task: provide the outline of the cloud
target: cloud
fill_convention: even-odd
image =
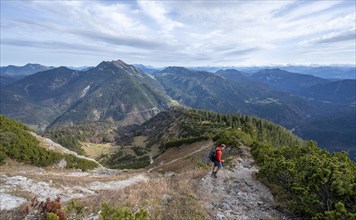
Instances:
[[[247,48],[245,49],[233,49],[227,50],[222,52],[223,55],[232,56],[241,56],[249,54],[251,54],[262,49],[263,48]]]
[[[181,23],[173,20],[174,19],[169,18],[167,14],[169,13],[163,6],[160,2],[150,1],[139,0],[138,3],[139,6],[142,11],[142,13],[147,15],[153,19],[160,25],[161,25],[165,33],[171,31],[176,28],[185,26]]]
[[[119,58],[128,62],[149,64],[158,66],[173,65],[209,65],[209,63],[218,63],[228,65],[263,65],[273,63],[304,62],[312,62],[317,63],[322,61],[319,56],[304,58],[299,53],[318,54],[331,48],[330,61],[334,58],[340,60],[340,56],[346,47],[355,48],[355,43],[350,40],[355,36],[351,33],[356,29],[354,21],[356,14],[353,4],[347,1],[189,1],[130,1],[34,1],[1,1],[1,45],[6,45],[6,49],[1,49],[1,57],[7,56],[7,48],[17,47],[19,58],[30,60],[33,56],[43,57],[40,52],[54,50],[60,58],[62,52],[67,59],[73,50],[73,61],[81,59],[80,52],[93,54],[97,53],[98,59],[104,55],[113,59]],[[344,53],[345,64],[354,62],[350,53]],[[21,51],[21,47],[31,48],[34,50],[25,50]],[[342,44],[340,48],[333,45]],[[89,62],[87,65],[96,65]]]
[[[340,42],[353,40],[354,42],[356,39],[356,30],[350,30],[352,31],[347,31],[339,33],[335,32],[330,33],[308,40],[302,41],[300,44],[303,46],[308,46],[318,44],[335,43]]]
[[[80,51],[97,52],[101,52],[106,51],[96,47],[92,45],[78,44],[67,43],[59,41],[39,41],[41,40],[35,41],[26,40],[8,39],[2,39],[0,44],[7,45],[21,47],[26,47],[39,48],[53,50],[76,50]]]
[[[127,46],[139,49],[151,49],[166,48],[167,46],[166,44],[156,40],[145,39],[138,36],[125,36],[106,34],[103,33],[84,30],[74,30],[71,32],[79,35],[84,38],[88,38],[94,40],[92,41],[102,42],[106,43],[112,46]]]

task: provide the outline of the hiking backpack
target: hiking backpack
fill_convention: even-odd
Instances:
[[[216,160],[216,149],[214,148],[212,148],[209,154],[209,157],[210,161],[215,162]]]

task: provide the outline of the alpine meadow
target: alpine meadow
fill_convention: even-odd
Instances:
[[[213,220],[356,220],[356,2],[351,0],[318,0],[314,1],[280,0],[253,1],[237,0],[198,1],[118,0],[99,0],[83,1],[3,0],[0,5],[0,220],[121,220],[168,220],[172,219]]]

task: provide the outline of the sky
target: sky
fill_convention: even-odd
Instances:
[[[194,1],[183,0],[179,1],[151,1],[147,0],[137,1],[97,1],[93,0],[79,1],[61,1],[1,0],[1,66],[11,65],[23,65],[27,63],[36,63],[55,66],[95,66],[102,61],[120,60],[132,64],[143,64],[157,67],[168,66],[226,66],[303,65],[317,64],[322,65],[347,64],[356,65],[356,4],[354,0],[307,1],[266,1],[235,0],[223,1],[218,0]]]

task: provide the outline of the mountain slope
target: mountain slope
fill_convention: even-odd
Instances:
[[[288,71],[305,74],[314,76],[326,79],[356,79],[356,67],[354,66],[319,66],[315,67],[309,66],[282,66],[278,68]]]
[[[171,102],[157,81],[130,65],[128,65],[121,61],[115,61],[111,62],[103,62],[96,67],[86,71],[77,71],[62,67],[34,74],[5,88],[1,92],[2,100],[0,112],[11,117],[19,119],[26,123],[45,126],[57,124],[68,124],[89,121],[109,120],[122,121],[125,123],[141,123],[154,115],[159,111],[167,107]],[[41,120],[31,117],[37,114],[39,119],[42,113],[43,117]]]
[[[155,76],[162,84],[165,88],[168,95],[183,104],[190,107],[224,113],[237,113],[252,114],[270,120],[288,127],[293,127],[297,124],[316,112],[332,111],[333,107],[319,102],[313,103],[305,99],[291,94],[273,91],[269,86],[254,82],[240,75],[238,80],[231,78],[231,74],[226,75],[222,74],[217,75],[212,73],[193,71],[180,67],[171,67],[163,70]]]
[[[43,167],[56,164],[61,160],[66,160],[66,166],[69,168],[78,168],[84,170],[88,169],[92,169],[98,166],[98,162],[91,160],[87,160],[87,158],[81,158],[77,157],[78,155],[65,149],[60,149],[59,147],[53,148],[53,144],[48,148],[42,147],[40,143],[36,137],[30,133],[30,129],[24,125],[16,121],[6,117],[0,114],[0,132],[1,136],[0,149],[0,164],[8,157],[14,160],[25,163]]]
[[[6,75],[0,75],[0,88],[3,87],[4,87],[12,83],[17,81],[18,79],[19,81],[19,78]]]
[[[300,93],[303,95],[314,98],[318,100],[334,103],[339,105],[350,106],[356,107],[356,80],[339,80],[341,81],[337,81],[324,84],[319,84],[306,89],[302,92]]]
[[[329,82],[329,80],[324,79],[312,76],[295,73],[288,72],[280,69],[266,69],[256,73],[251,76],[253,79],[266,84],[270,86],[274,89],[278,91],[291,92],[295,93],[312,86]]]
[[[39,64],[31,64],[29,63],[23,66],[13,66],[15,65],[4,66],[0,67],[0,75],[16,76],[20,76],[24,77],[38,72],[47,70],[52,69],[55,67],[50,67]]]
[[[194,138],[199,139],[208,139],[212,136],[230,129],[238,129],[249,134],[259,141],[270,143],[276,146],[293,145],[303,145],[303,141],[299,138],[283,127],[262,119],[252,116],[234,114],[230,115],[222,114],[200,110],[191,109],[187,109],[179,107],[175,107],[161,112],[138,127],[132,129],[130,135],[134,137],[143,135],[148,137],[146,145],[151,146],[158,143],[162,149],[180,145],[186,141],[191,142],[195,142]],[[128,136],[130,132],[126,130],[125,132]]]
[[[294,133],[306,139],[312,139],[317,141],[320,146],[327,149],[332,152],[336,152],[344,150],[349,153],[351,159],[356,161],[356,132],[355,134],[356,126],[356,111],[355,107],[350,109],[346,109],[335,112],[331,114],[322,115],[314,118],[306,122],[299,127],[295,129]]]
[[[75,123],[87,121],[109,120],[120,121],[127,123],[141,123],[169,105],[169,99],[156,81],[139,70],[132,66],[126,64],[121,61],[103,62],[96,67],[86,72],[86,76],[81,78],[80,84],[87,84],[87,93],[53,123]]]
[[[80,97],[80,93],[74,91],[71,87],[74,81],[79,80],[82,73],[77,71],[71,70],[65,67],[59,67],[59,68],[37,73],[29,76],[12,84],[5,88],[1,88],[1,100],[0,113],[21,121],[27,124],[32,125],[39,129],[43,129],[60,114],[64,111]]]

